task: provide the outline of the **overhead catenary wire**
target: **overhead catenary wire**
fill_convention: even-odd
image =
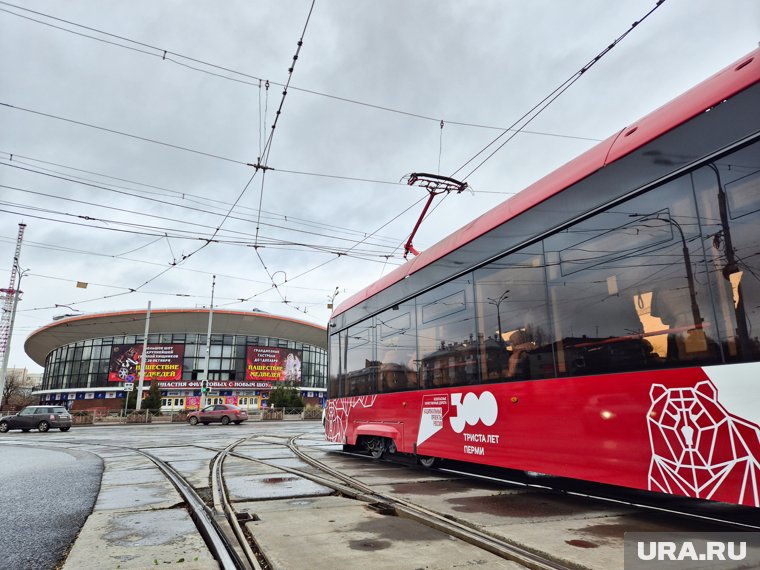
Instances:
[[[49,118],[115,134],[146,142],[171,148],[227,162],[245,166],[254,166],[244,161],[230,158],[215,154],[194,149],[180,145],[165,142],[101,126],[40,111],[23,107],[0,101],[0,106]]]
[[[227,162],[255,168],[255,164],[211,153],[142,136],[80,121],[6,103],[0,101],[0,105],[11,109],[30,113],[102,131],[175,149]],[[354,176],[347,176],[325,173],[321,173],[275,168],[267,165],[266,170],[284,173],[351,181],[400,186],[407,186],[397,181],[371,179]],[[479,191],[479,193],[500,194],[509,194],[509,192]]]
[[[387,261],[388,255],[384,253],[364,252],[354,253],[338,251],[328,246],[321,246],[303,243],[283,241],[272,241],[265,244],[259,244],[256,248],[275,248],[282,251],[287,250],[300,251],[309,250],[319,253],[349,257],[366,261],[374,261],[379,263]],[[68,224],[69,225],[119,233],[144,236],[164,237],[165,233],[163,229],[157,231],[101,226],[96,226],[80,222],[59,219],[27,211],[23,212],[6,208],[0,208],[0,212],[36,219]],[[218,244],[244,247],[255,247],[250,241],[228,240],[218,238],[211,240],[206,236],[174,235],[173,238],[197,241],[202,241],[204,245],[210,241]],[[170,266],[175,267],[186,260],[198,251],[183,255],[180,260],[173,261]],[[56,215],[79,217],[73,214],[53,211]],[[124,224],[138,228],[144,225],[134,223],[130,224]],[[89,217],[89,221],[105,221],[107,220]],[[44,209],[39,209],[44,213]]]
[[[666,0],[657,0],[655,6],[648,11],[645,15],[638,20],[633,22],[629,28],[576,72],[562,83],[500,134],[452,173],[451,177],[455,176],[505,136],[509,134],[511,135],[465,175],[461,178],[462,182],[466,180],[520,132],[526,126],[534,120],[550,105],[592,67],[632,32],[636,27],[650,16],[663,4]]]
[[[140,49],[59,26],[5,9],[0,8],[2,12],[65,32],[160,59],[208,75],[261,88],[262,81],[266,81],[267,89],[269,84],[284,88],[286,84],[279,83],[224,66],[206,61],[116,34],[20,6],[0,0],[0,4],[83,29],[147,49]],[[438,123],[440,118],[366,102],[290,85],[289,89],[350,104],[427,121]],[[520,129],[525,134],[599,142],[599,139],[586,137]],[[447,124],[465,127],[501,131],[504,127],[446,119]],[[184,63],[174,58],[178,58],[244,78],[240,79]]]
[[[203,211],[207,213],[209,205],[218,204],[217,208],[227,208],[231,203],[187,192],[113,176],[102,173],[53,162],[18,154],[12,154],[6,151],[0,151],[0,154],[7,154],[12,157],[12,165],[22,164],[33,168],[33,172],[41,174],[45,172],[59,175],[65,180],[79,184],[83,181],[98,185],[95,187],[109,190],[113,188],[133,192],[140,192],[165,197],[175,197],[193,203],[204,205]],[[365,231],[342,227],[334,223],[325,223],[275,212],[263,211],[262,217],[270,219],[281,219],[310,227],[321,228],[327,228],[340,233],[366,235]],[[163,191],[154,192],[98,181],[83,177],[76,177],[52,169],[48,169],[37,166],[32,163],[37,163],[54,166],[111,180],[115,180],[133,185]],[[376,235],[377,239],[395,243],[395,238]],[[401,186],[406,186],[397,182],[385,181],[375,181],[380,184],[391,184]],[[249,210],[254,213],[256,209],[239,205],[238,210]],[[169,205],[185,206],[168,201]],[[345,178],[349,180],[368,181],[354,178]],[[308,173],[293,172],[297,174],[303,174],[308,175]],[[162,203],[159,199],[154,201]],[[319,233],[324,236],[324,231]]]
[[[77,249],[48,243],[25,240],[24,244],[26,248],[37,248],[50,251],[63,252],[74,254],[116,259],[116,255],[106,253]],[[209,275],[216,274],[229,280],[234,280],[263,285],[268,283],[264,281],[248,278],[238,274],[224,274],[217,272],[205,270],[201,268],[188,268],[178,267],[177,271],[187,271],[197,274],[205,274]],[[139,258],[128,258],[120,257],[118,261],[164,267],[166,263],[160,263]],[[79,280],[69,278],[30,273],[30,276],[42,277],[67,281],[75,283]],[[330,292],[326,289],[317,287],[309,287],[294,285],[290,285],[291,288],[311,291]],[[15,243],[16,239],[11,237],[0,237],[0,241],[8,243]],[[119,287],[123,289],[129,289],[124,287]]]
[[[60,180],[72,182],[97,189],[133,197],[162,205],[167,205],[196,212],[217,216],[221,216],[221,213],[211,212],[205,209],[153,198],[148,198],[128,191],[113,189],[100,184],[83,182],[59,175],[42,172],[32,169],[26,169],[17,165],[11,165],[0,162],[0,166],[8,166]],[[89,205],[96,207],[130,213],[138,214],[142,217],[147,217],[183,223],[183,220],[149,213],[150,212],[132,210],[70,198],[57,194],[50,194],[13,186],[5,185],[4,187],[21,192]],[[288,227],[272,223],[266,222],[262,224],[273,229],[278,229],[342,241],[356,243],[356,239],[332,234],[324,230],[320,231],[314,231]],[[254,234],[226,229],[227,232],[244,236],[254,237]],[[253,221],[245,217],[233,216],[228,213],[228,217],[245,222]],[[194,226],[211,229],[215,227],[196,222]],[[383,243],[370,243],[377,247],[383,247]]]
[[[655,6],[648,11],[643,17],[632,23],[628,29],[577,71],[531,108],[484,147],[453,172],[450,174],[450,178],[454,178],[470,164],[505,136],[509,135],[506,139],[466,174],[458,178],[460,182],[464,182],[479,169],[528,125],[535,119],[594,65],[625,38],[631,31],[652,14],[663,4],[666,0],[657,0]],[[443,202],[448,196],[448,192],[439,203],[425,216],[426,220]]]
[[[256,226],[256,232],[254,246],[256,255],[275,288],[282,299],[283,303],[288,304],[288,302],[273,279],[273,275],[269,270],[260,254],[258,246],[260,213],[262,208],[265,188],[265,176],[268,169],[268,163],[276,128],[279,120],[281,116],[288,90],[293,74],[313,12],[316,0],[312,0],[300,37],[297,43],[297,48],[292,60],[292,63],[288,70],[288,77],[284,87],[267,142],[256,166],[256,172],[261,170],[262,174],[259,198],[259,203]],[[299,311],[305,312],[305,310],[295,307]]]
[[[263,185],[263,181],[264,177],[262,174],[262,183]],[[261,213],[261,209],[259,209],[259,216]],[[208,245],[208,244],[209,243],[205,244]],[[205,246],[206,245],[202,246],[205,247]],[[440,161],[440,156],[439,159]],[[231,209],[230,212],[232,211]],[[167,238],[168,240],[168,235]],[[224,223],[223,221],[222,223]],[[263,193],[263,190],[262,191]],[[234,209],[234,206],[233,207]]]

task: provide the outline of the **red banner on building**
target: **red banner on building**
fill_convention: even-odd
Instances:
[[[248,382],[267,383],[286,381],[296,384],[301,383],[301,365],[303,356],[301,350],[270,347],[248,346],[247,351],[245,380]]]
[[[182,367],[185,346],[181,344],[148,344],[146,354],[146,368],[144,376],[146,380],[156,379],[162,382],[169,381],[176,381],[182,379]],[[143,344],[134,344],[132,345],[113,345],[111,353],[108,381],[113,382],[135,382],[139,380]]]

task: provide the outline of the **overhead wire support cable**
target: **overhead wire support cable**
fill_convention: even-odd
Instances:
[[[456,170],[448,177],[444,177],[422,173],[409,175],[407,184],[412,185],[418,182],[429,192],[428,200],[409,237],[404,247],[404,260],[411,253],[416,256],[420,253],[412,246],[412,240],[426,216],[429,207],[436,194],[446,193],[445,199],[452,190],[457,189],[458,194],[467,187],[466,180],[529,124],[534,120],[553,102],[582,76],[587,71],[627,36],[631,31],[659,8],[666,0],[657,0],[656,5],[639,20],[635,21],[628,29],[569,78],[562,83],[483,148]],[[453,178],[461,171],[509,133],[511,135],[467,174],[459,179]],[[441,121],[441,142],[442,138],[443,121]]]
[[[461,180],[466,180],[529,124],[534,120],[554,101],[579,79],[584,74],[616,46],[641,23],[651,15],[663,4],[666,0],[657,0],[655,6],[648,11],[642,18],[633,22],[629,28],[570,77],[557,87],[548,95],[524,114],[482,149],[451,174],[452,178],[486,151],[508,133],[512,133],[509,137],[468,173]]]
[[[1,160],[7,160],[0,157],[0,166],[9,166],[22,169],[37,174],[53,177],[83,185],[93,185],[97,188],[160,203],[199,211],[208,212],[209,204],[220,204],[216,208],[228,207],[230,203],[212,199],[202,196],[114,176],[30,157],[11,153],[0,150],[0,153],[15,157],[6,164]],[[318,228],[328,228],[339,233],[358,234],[366,236],[366,232],[273,212],[262,212],[266,217],[277,220],[293,221],[301,225]],[[161,191],[157,192],[136,189],[107,182],[98,181],[78,176],[74,176],[54,170],[37,166],[26,161],[54,166],[134,185]],[[203,205],[203,210],[188,205],[169,202],[152,197],[154,195],[165,197],[175,197],[189,202]],[[364,179],[354,178],[350,180],[373,182],[383,184],[402,185],[398,182],[384,181],[372,181]],[[279,170],[284,173],[309,175],[309,173]],[[378,236],[379,240],[395,241],[389,237]],[[347,178],[314,174],[312,175],[343,179]],[[138,193],[148,193],[151,197],[142,196]],[[255,212],[255,208],[245,208]],[[325,236],[323,230],[318,235]],[[272,227],[282,227],[273,224]],[[244,217],[239,219],[248,221]]]
[[[168,50],[119,35],[9,3],[1,0],[0,4],[35,14],[60,22],[152,50],[140,49],[79,32],[0,8],[0,12],[4,12],[43,25],[76,35],[161,59],[200,73],[261,88],[261,83],[264,79],[251,74]],[[289,89],[342,102],[409,117],[438,123],[440,119],[413,112],[401,110],[295,86],[288,86]],[[522,128],[521,133],[537,135],[599,142],[599,139],[586,137],[536,131],[528,131]],[[493,130],[504,130],[504,127],[459,121],[445,120],[448,124],[466,127]],[[178,61],[177,57],[201,65],[252,80],[250,81],[217,73]],[[283,87],[281,83],[271,82],[271,84]],[[267,79],[267,88],[270,83]]]
[[[266,166],[268,162],[268,158],[271,151],[272,142],[277,124],[281,115],[287,93],[298,58],[303,44],[303,40],[312,15],[316,0],[312,0],[310,8],[300,37],[297,43],[297,47],[291,66],[288,70],[288,78],[283,88],[281,100],[275,115],[270,134],[261,157],[261,162]]]
[[[258,171],[260,166],[264,169],[262,175],[256,229],[256,235],[254,244],[255,252],[265,271],[269,277],[273,287],[276,289],[283,302],[287,304],[286,299],[275,283],[273,277],[266,265],[258,249],[259,224],[265,188],[265,175],[271,149],[277,124],[281,115],[287,93],[300,52],[303,45],[303,41],[315,6],[315,0],[312,0],[306,20],[299,39],[297,43],[297,48],[292,60],[292,63],[288,70],[288,77],[282,92],[280,103],[276,112],[268,139],[265,144],[264,149],[259,159]]]
[[[137,135],[84,122],[55,115],[23,107],[0,101],[0,105],[12,109],[26,112],[49,118],[115,134],[135,139],[192,153],[224,161],[246,166],[255,166],[244,161],[233,159],[219,155],[198,150]]]

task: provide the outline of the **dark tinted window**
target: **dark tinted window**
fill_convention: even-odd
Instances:
[[[342,370],[345,370],[343,394],[352,396],[377,393],[377,373],[379,365],[374,356],[374,329],[371,318],[361,323],[349,328],[346,333],[346,345]]]
[[[471,384],[479,383],[478,374],[475,317],[475,313],[471,275],[467,275],[421,295],[416,300],[417,327],[421,385],[427,388]]]
[[[693,194],[690,176],[685,176],[652,192],[612,208],[545,240],[550,303],[557,341],[556,364],[560,375],[580,375],[716,362],[720,357],[712,315],[709,290],[704,279],[704,250]]]
[[[478,331],[477,336],[481,374],[484,382],[534,379],[554,376],[552,341],[553,337],[546,306],[546,285],[544,256],[539,244],[501,259],[475,272],[475,290]]]
[[[380,381],[379,390],[382,392],[417,389],[419,385],[418,379],[417,336],[415,305],[412,301],[407,303],[398,305],[380,314],[376,318],[377,339]]]
[[[372,345],[370,331],[353,333],[356,369],[362,361],[368,369],[393,369],[392,384],[409,388],[415,380],[424,388],[486,382],[606,373],[760,360],[760,188],[760,143],[756,143],[637,197],[614,206],[522,250],[497,260],[459,279],[436,288],[376,316],[378,357],[383,362],[374,362],[370,348],[361,353],[359,335]],[[642,153],[641,160],[673,168],[683,164],[688,157],[651,150]],[[416,347],[412,334],[417,323]]]
[[[695,172],[693,177],[698,199],[706,262],[705,267],[706,277],[714,296],[716,331],[710,335],[720,340],[726,362],[733,362],[760,359],[760,255],[760,153],[760,144],[755,144]]]

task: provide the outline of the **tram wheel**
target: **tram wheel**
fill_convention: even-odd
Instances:
[[[440,459],[436,457],[426,456],[417,456],[417,460],[419,464],[426,468],[431,468],[436,467],[440,463]]]
[[[371,437],[365,443],[366,447],[370,454],[373,459],[380,459],[382,456],[386,448],[385,440],[381,437]]]

